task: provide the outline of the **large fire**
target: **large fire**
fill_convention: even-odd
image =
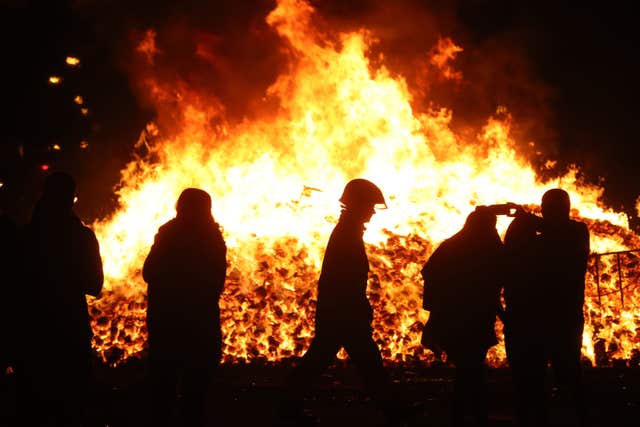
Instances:
[[[214,218],[222,225],[229,250],[227,284],[221,300],[225,362],[264,360],[273,361],[303,354],[313,333],[316,284],[326,241],[339,214],[338,197],[347,180],[363,176],[381,186],[390,208],[375,215],[365,234],[371,266],[369,297],[375,309],[374,334],[386,361],[431,360],[432,354],[420,346],[420,331],[429,314],[421,309],[422,283],[419,271],[437,244],[459,229],[473,206],[511,201],[527,205],[532,210],[546,188],[561,186],[571,194],[575,215],[589,223],[593,253],[620,251],[640,247],[640,237],[629,230],[626,216],[604,208],[599,202],[602,189],[579,182],[576,169],[552,181],[541,182],[525,157],[516,152],[509,113],[502,107],[473,137],[456,134],[451,127],[452,111],[441,107],[420,114],[412,108],[412,95],[405,78],[390,74],[382,58],[370,59],[371,34],[365,30],[328,36],[314,27],[315,10],[303,0],[281,0],[266,21],[280,36],[290,62],[265,94],[278,108],[260,118],[232,124],[225,120],[223,104],[169,78],[146,78],[145,84],[159,111],[173,111],[146,126],[138,145],[148,151],[122,171],[122,183],[118,191],[120,207],[109,219],[93,224],[101,244],[106,280],[101,299],[90,300],[95,350],[111,364],[143,353],[146,340],[146,286],[139,272],[159,226],[175,215],[175,199],[185,187],[200,187],[212,194]],[[583,353],[593,362],[604,354],[608,359],[632,359],[638,340],[637,294],[632,288],[640,279],[638,254],[623,254],[619,270],[616,255],[598,257],[600,299],[596,288],[595,261],[590,266]],[[430,53],[443,78],[462,78],[450,63],[461,49],[449,39],[442,39]],[[135,50],[153,76],[154,59],[163,53],[155,40],[156,30],[148,30]],[[504,350],[500,344],[489,353],[494,366],[505,362]],[[509,221],[502,218],[498,226],[503,233]],[[204,47],[193,54],[208,55]]]

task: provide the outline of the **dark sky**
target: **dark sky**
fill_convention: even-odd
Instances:
[[[590,181],[602,180],[609,205],[630,211],[640,192],[639,145],[636,141],[640,67],[638,35],[633,13],[625,3],[608,2],[604,5],[572,7],[536,1],[472,0],[455,2],[407,0],[396,14],[381,11],[377,1],[315,1],[322,15],[344,27],[373,26],[396,40],[384,46],[393,48],[400,63],[427,50],[434,32],[451,36],[465,48],[458,60],[468,79],[486,80],[486,93],[461,91],[450,101],[455,112],[471,120],[475,116],[484,118],[499,103],[514,103],[514,117],[521,122],[524,135],[539,142],[548,156],[559,160],[559,169],[571,163],[580,165]],[[259,60],[270,65],[271,51],[263,46],[257,53],[246,53],[253,39],[238,33],[260,25],[272,2],[198,1],[176,2],[78,0],[71,2],[33,2],[16,0],[2,2],[3,84],[6,110],[0,166],[1,179],[13,181],[11,198],[38,184],[38,166],[43,163],[71,171],[80,178],[80,194],[85,193],[85,204],[78,206],[88,218],[106,215],[115,203],[111,189],[118,180],[118,172],[131,157],[133,143],[147,120],[153,118],[154,112],[141,106],[128,79],[125,65],[118,59],[129,44],[130,31],[181,20],[196,27],[215,28],[215,32],[240,40],[226,49],[236,62],[250,63],[253,55],[261,55]],[[261,89],[276,73],[276,68],[260,76],[240,74],[240,78]],[[76,94],[83,94],[91,114],[86,118],[79,114],[78,106],[69,101]],[[62,63],[69,53],[82,57],[82,69],[71,70]],[[52,73],[62,74],[65,84],[54,90],[45,81]],[[56,141],[66,148],[60,152],[46,151]],[[85,139],[91,143],[87,150],[79,149],[79,141]],[[24,145],[24,157],[18,157],[17,146]],[[392,70],[394,55],[388,57]],[[262,27],[258,35],[266,37]]]

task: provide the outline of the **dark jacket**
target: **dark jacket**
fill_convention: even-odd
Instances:
[[[494,328],[496,317],[500,306],[499,295],[501,284],[499,273],[501,267],[502,245],[497,232],[480,234],[464,229],[443,242],[430,257],[422,271],[424,286],[423,307],[431,313],[423,333],[423,344],[428,346],[432,344],[449,352],[456,352],[466,348],[474,348],[487,349],[497,343]]]
[[[196,222],[186,221],[175,218],[160,227],[152,247],[143,267],[143,278],[148,284],[148,300],[147,321],[150,350],[168,354],[196,354],[206,358],[220,357],[221,337],[219,309],[218,302],[224,286],[226,271],[226,246],[218,224],[212,220]]]
[[[16,339],[19,335],[14,323],[19,315],[17,302],[19,296],[17,287],[21,285],[21,281],[17,279],[18,245],[17,232],[17,228],[15,224],[9,217],[2,213],[0,216],[0,278],[2,297],[0,300],[0,342],[2,342],[3,350],[0,355],[0,369],[4,369],[6,364],[11,362],[15,359]]]
[[[532,214],[522,213],[515,217],[506,231],[505,238],[504,296],[506,308],[506,332],[524,338],[538,335],[542,332],[538,321],[540,313],[540,303],[545,297],[543,287],[541,283],[540,266],[542,251],[541,242],[538,235],[541,228],[542,219]]]
[[[369,265],[363,241],[364,226],[347,218],[343,215],[334,229],[329,239],[325,252],[318,287],[318,300],[316,314],[316,330],[324,327],[328,329],[336,327],[345,328],[369,328],[373,318],[373,313],[366,294]]]
[[[32,221],[21,232],[22,273],[25,278],[25,287],[22,293],[23,302],[27,307],[22,319],[30,330],[24,337],[28,340],[33,340],[34,333],[41,341],[36,345],[42,348],[52,345],[56,348],[63,348],[67,351],[88,351],[92,334],[85,295],[98,296],[101,291],[103,283],[103,272],[98,242],[92,230],[87,227],[73,214],[57,215],[38,208],[34,214]]]
[[[584,320],[583,311],[586,267],[590,249],[588,229],[584,223],[572,220],[568,220],[562,223],[556,224],[543,223],[540,239],[539,271],[542,289],[546,297],[540,303],[545,306],[545,314],[544,318],[547,322],[547,328],[550,332],[566,328],[567,332],[572,331],[581,337]]]

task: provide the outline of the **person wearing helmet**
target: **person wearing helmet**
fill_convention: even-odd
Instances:
[[[287,388],[290,395],[282,414],[283,420],[299,426],[302,421],[302,396],[315,378],[319,377],[334,359],[340,348],[345,348],[352,361],[356,364],[368,390],[383,410],[387,410],[389,380],[383,365],[379,349],[372,337],[373,312],[366,295],[369,265],[363,239],[366,224],[375,212],[375,205],[386,206],[382,192],[376,185],[366,179],[354,179],[347,184],[340,199],[343,209],[338,222],[330,236],[325,252],[319,281],[315,323],[315,335],[309,348],[287,380]]]
[[[147,319],[149,351],[149,370],[152,389],[152,409],[150,425],[157,426],[189,425],[194,427],[205,425],[205,398],[213,373],[222,356],[222,341],[219,306],[218,302],[224,286],[226,271],[226,245],[219,226],[211,215],[211,198],[207,192],[194,188],[187,188],[180,194],[176,206],[176,217],[160,227],[143,267],[143,278],[148,284],[148,300]],[[177,405],[177,393],[178,385],[182,396],[181,421],[172,419],[172,411]]]

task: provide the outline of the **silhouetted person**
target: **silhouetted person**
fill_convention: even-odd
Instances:
[[[181,193],[176,206],[176,217],[160,227],[143,269],[143,278],[148,284],[148,306],[147,315],[150,381],[152,397],[151,426],[177,425],[172,414],[179,406],[180,416],[185,426],[204,426],[206,395],[214,372],[220,362],[222,341],[219,306],[218,302],[224,286],[226,271],[226,247],[220,228],[211,214],[211,198],[204,190],[189,188]],[[178,389],[182,397],[181,403],[177,398]]]
[[[515,394],[514,398],[516,422],[518,426],[543,426],[548,422],[545,407],[545,384],[546,362],[544,339],[545,333],[539,322],[541,308],[539,303],[547,297],[540,283],[539,265],[542,248],[538,236],[542,223],[542,219],[519,208],[515,217],[507,229],[505,236],[505,271],[504,292],[506,319],[504,328],[506,352],[512,375]]]
[[[568,193],[560,189],[551,189],[544,194],[542,200],[542,218],[522,212],[517,215],[507,232],[505,239],[510,276],[505,287],[505,298],[508,322],[506,327],[507,353],[513,372],[516,395],[516,416],[520,426],[545,426],[548,421],[544,383],[547,361],[551,362],[556,382],[568,390],[575,408],[579,424],[584,424],[584,403],[580,361],[584,320],[583,310],[584,298],[584,279],[589,251],[589,233],[586,224],[569,219],[570,199]]]
[[[290,398],[281,415],[294,425],[300,425],[305,421],[302,412],[303,396],[311,387],[312,381],[318,378],[335,359],[336,354],[343,346],[357,367],[367,389],[382,409],[388,411],[389,380],[383,364],[379,349],[372,337],[373,312],[366,295],[369,265],[363,239],[366,224],[375,212],[375,205],[386,204],[382,193],[376,185],[364,179],[354,179],[347,184],[340,200],[343,206],[340,218],[329,239],[324,256],[318,287],[318,296],[315,323],[315,335],[309,348],[286,382]]]
[[[489,207],[479,207],[468,216],[464,226],[460,231],[440,244],[424,266],[422,273],[424,280],[424,308],[431,313],[423,332],[423,345],[437,352],[443,350],[456,366],[456,373],[452,419],[455,426],[464,425],[465,417],[470,411],[478,426],[486,426],[488,422],[487,391],[485,357],[489,348],[497,343],[494,328],[496,316],[500,311],[499,293],[501,287],[500,274],[502,251],[502,243],[496,230],[496,215]]]
[[[0,301],[0,348],[0,378],[4,381],[5,374],[8,367],[12,365],[15,361],[17,346],[16,337],[16,328],[14,324],[16,317],[15,309],[16,307],[16,288],[19,284],[16,280],[16,269],[18,241],[17,238],[17,226],[10,217],[0,210],[0,278],[2,297]]]
[[[22,317],[19,321],[23,329],[21,350],[24,369],[21,384],[21,401],[22,417],[27,425],[54,425],[67,426],[80,425],[83,417],[90,370],[92,332],[87,308],[86,295],[99,296],[103,282],[103,272],[98,242],[92,230],[83,225],[72,209],[75,195],[75,183],[72,177],[57,171],[46,178],[43,194],[35,208],[30,222],[21,234],[23,284]]]

